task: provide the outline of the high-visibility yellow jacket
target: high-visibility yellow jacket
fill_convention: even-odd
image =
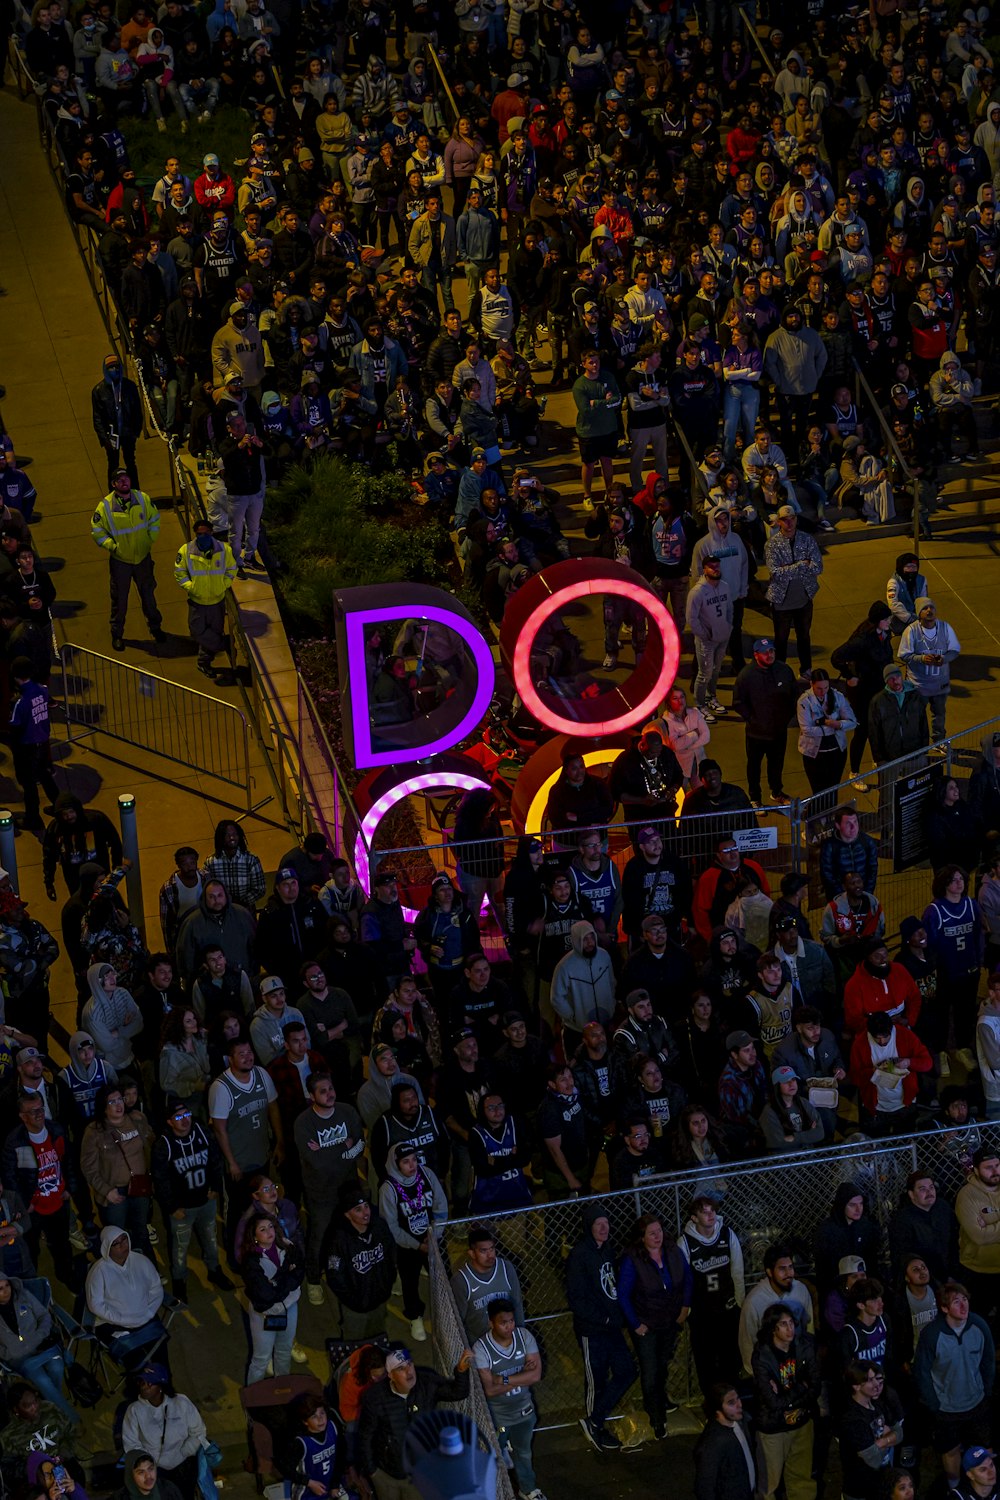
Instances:
[[[92,536],[95,542],[120,561],[132,564],[138,563],[148,556],[158,535],[160,523],[159,511],[148,495],[134,488],[125,504],[114,491],[106,495],[92,516]]]
[[[193,540],[183,545],[177,553],[174,570],[175,581],[187,592],[189,599],[199,604],[213,604],[221,602],[237,576],[237,562],[229,544],[213,539],[213,550],[208,553],[201,552]]]

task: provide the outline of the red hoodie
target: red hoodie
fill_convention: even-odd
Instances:
[[[883,979],[870,973],[861,961],[846,985],[844,995],[844,1017],[846,1030],[854,1035],[866,1031],[867,1017],[878,1012],[887,1012],[897,1021],[904,1021],[909,1028],[914,1028],[921,1009],[921,997],[913,977],[901,963],[892,962],[887,978]]]

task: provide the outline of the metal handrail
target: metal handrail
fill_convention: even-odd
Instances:
[[[461,112],[459,110],[436,48],[431,42],[426,42],[427,51],[438,74],[456,120],[460,117]]]
[[[773,63],[763,48],[755,26],[742,5],[737,5],[737,9],[749,37],[759,53],[765,68],[773,80],[778,75]]]
[[[907,483],[911,486],[913,493],[913,548],[919,557],[920,523],[920,513],[914,475],[907,464],[889,425],[870,385],[858,361],[853,360],[858,385],[864,392],[868,405],[873,412],[881,430],[884,442],[891,449],[894,459]]]

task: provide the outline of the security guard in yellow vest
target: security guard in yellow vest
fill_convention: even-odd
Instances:
[[[108,553],[111,609],[110,625],[113,649],[119,652],[124,649],[124,632],[130,587],[134,582],[153,641],[159,643],[167,639],[161,627],[162,617],[155,598],[155,576],[151,552],[159,531],[160,519],[158,510],[148,495],[132,486],[126,469],[120,467],[114,474],[111,490],[95,511],[92,518],[92,534],[94,541]]]
[[[225,642],[225,597],[237,575],[237,563],[231,547],[213,537],[211,523],[204,518],[195,522],[195,537],[178,550],[174,571],[175,579],[188,595],[189,631],[198,648],[197,664],[200,672],[216,681],[217,675],[212,663],[216,653],[223,649]]]

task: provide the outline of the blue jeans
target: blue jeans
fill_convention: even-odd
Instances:
[[[735,460],[735,443],[737,435],[741,430],[745,445],[750,446],[754,440],[754,429],[760,406],[760,391],[755,385],[731,383],[725,387],[724,404],[724,426],[723,451],[726,462],[731,463]]]
[[[11,1361],[11,1367],[18,1374],[34,1384],[44,1399],[51,1401],[74,1424],[81,1422],[80,1415],[65,1398],[62,1392],[64,1370],[63,1361],[58,1349],[51,1347],[39,1351],[19,1361]]]
[[[455,307],[452,291],[452,269],[435,269],[429,266],[421,269],[420,274],[421,284],[426,291],[436,298],[437,285],[440,284],[445,312]]]
[[[187,1254],[193,1235],[197,1236],[207,1270],[212,1271],[218,1269],[219,1263],[216,1223],[218,1208],[218,1201],[212,1197],[199,1207],[186,1209],[181,1219],[167,1218],[171,1250],[171,1273],[174,1279],[183,1280],[187,1272]]]
[[[130,1330],[115,1328],[107,1341],[112,1355],[122,1365],[131,1365],[130,1356],[156,1343],[166,1335],[166,1330],[158,1318],[153,1318],[138,1328]]]
[[[150,1214],[150,1199],[143,1197],[126,1197],[121,1203],[99,1206],[99,1215],[103,1226],[112,1225],[127,1232],[130,1238],[132,1248],[152,1258],[152,1254],[147,1231]]]

